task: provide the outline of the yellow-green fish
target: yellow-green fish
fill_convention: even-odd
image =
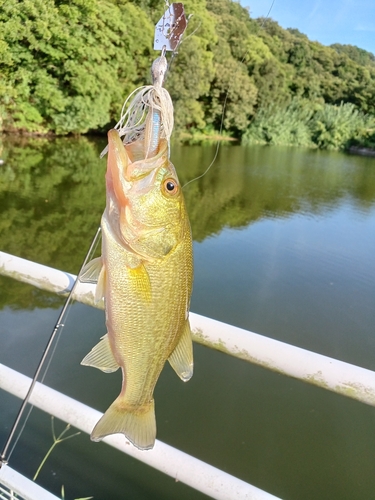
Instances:
[[[87,265],[80,279],[84,281],[97,280],[96,299],[104,298],[108,332],[84,359],[81,364],[96,367],[109,373],[120,367],[123,374],[122,391],[93,429],[90,439],[97,441],[110,434],[123,433],[131,443],[141,450],[151,449],[155,443],[156,431],[153,391],[166,359],[183,381],[189,380],[193,373],[193,356],[191,332],[188,317],[193,275],[191,231],[181,188],[173,164],[169,161],[167,140],[161,138],[158,152],[154,157],[144,159],[144,143],[140,140],[124,147],[116,129],[108,132],[108,158],[106,178],[106,206],[102,219],[102,256]]]

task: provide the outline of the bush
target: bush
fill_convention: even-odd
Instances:
[[[375,127],[375,117],[367,115],[360,111],[351,103],[347,103],[336,106],[328,104],[314,106],[307,101],[295,99],[287,107],[281,108],[271,106],[258,112],[249,128],[243,135],[243,144],[261,144],[315,147],[326,149],[343,149],[352,144],[354,140],[360,143],[369,138]]]

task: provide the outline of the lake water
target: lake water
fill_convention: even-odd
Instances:
[[[194,236],[195,276],[191,310],[197,313],[375,371],[375,159],[302,149],[223,146],[209,174],[186,187],[185,194]],[[166,366],[156,387],[155,396],[159,439],[286,500],[375,499],[375,408],[359,403],[195,344],[195,377],[185,385]],[[101,216],[104,205],[104,160],[97,160],[104,141],[83,139],[34,140],[4,143],[4,165],[0,167],[0,250],[77,274]],[[59,496],[63,484],[67,500],[91,495],[96,499],[202,499],[207,497],[103,444],[91,443],[88,436],[83,434],[58,445],[39,475],[38,482]],[[45,383],[103,412],[120,391],[120,374],[107,375],[78,363],[105,332],[103,312],[77,303],[71,307]],[[63,303],[60,298],[0,276],[0,362],[31,376]],[[11,466],[31,478],[52,442],[50,417],[35,408],[11,458]],[[215,148],[211,146],[172,147],[172,158],[183,184],[203,172],[212,160]],[[21,401],[0,390],[0,448],[4,442]],[[56,422],[58,433],[65,424]]]

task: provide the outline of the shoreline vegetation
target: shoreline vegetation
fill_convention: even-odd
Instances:
[[[370,155],[375,151],[375,55],[355,46],[335,44],[328,47],[310,40],[296,29],[284,29],[271,19],[253,19],[249,10],[232,0],[185,0],[186,13],[194,13],[188,28],[188,35],[180,47],[165,85],[175,105],[175,139],[192,144],[217,141],[240,141],[244,144],[284,145],[343,150]],[[153,60],[158,54],[152,50],[154,25],[163,13],[164,3],[153,0],[7,0],[0,12],[0,133],[30,136],[47,136],[101,134],[116,123],[124,100],[133,89],[144,84]]]

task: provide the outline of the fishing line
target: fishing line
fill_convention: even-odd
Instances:
[[[46,374],[56,348],[57,342],[52,352],[51,350],[53,343],[56,338],[58,339],[64,326],[63,320],[66,314],[83,269],[87,263],[96,245],[102,228],[99,226],[93,239],[77,276],[69,293],[45,348],[44,352],[39,362],[33,378],[27,393],[22,403],[4,446],[0,458],[0,469],[3,464],[7,464],[10,457],[25,427],[27,421],[31,413],[32,405],[25,419],[25,420],[8,457],[8,451],[30,398],[38,378],[49,353],[52,353],[45,371],[43,375],[43,381]]]
[[[215,162],[218,155],[219,150],[220,146],[220,142],[219,140],[217,141],[216,150],[214,156],[211,162],[205,171],[199,176],[192,179],[183,185],[182,188],[183,189],[188,185],[193,182],[197,180],[198,180],[206,175]],[[222,112],[219,134],[220,136],[222,133],[226,104],[228,97],[229,90],[228,90],[225,96]]]
[[[205,171],[200,175],[192,179],[183,185],[182,188],[183,189],[188,185],[193,182],[205,176],[211,168],[215,162],[217,158],[220,147],[220,139],[217,142],[215,153],[213,158],[211,162]],[[223,125],[226,108],[229,92],[229,88],[228,86],[224,100],[222,111],[220,127],[219,132],[219,136],[222,136]],[[276,0],[273,0],[266,16],[261,24],[260,29],[263,29],[266,21],[268,19],[273,7]],[[246,57],[249,51],[249,49],[244,55],[240,61],[242,63],[244,63]],[[190,36],[195,33],[196,30],[188,36]]]
[[[261,26],[261,28],[263,28],[266,20],[268,19],[274,4],[276,0],[273,0],[270,7],[268,12]]]

